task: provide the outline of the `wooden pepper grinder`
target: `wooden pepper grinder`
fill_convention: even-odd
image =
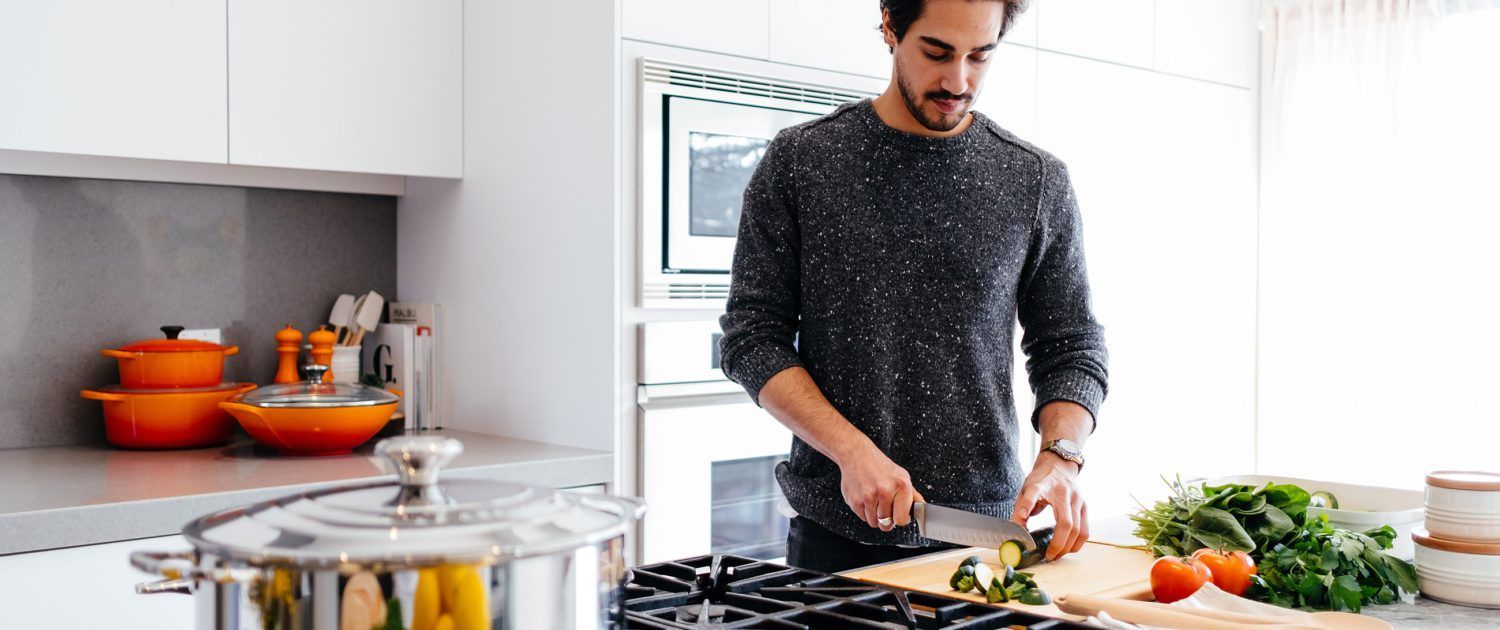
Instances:
[[[303,335],[288,323],[280,330],[275,333],[277,344],[277,352],[279,356],[278,369],[273,380],[274,383],[294,383],[300,380],[297,369],[299,362],[300,345]]]
[[[324,372],[321,382],[332,382],[333,376],[331,369],[332,365],[333,348],[337,340],[337,335],[328,329],[328,324],[318,326],[318,330],[308,334],[308,340],[311,344],[310,357],[311,362],[330,367],[329,371]]]

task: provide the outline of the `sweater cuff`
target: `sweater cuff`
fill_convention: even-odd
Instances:
[[[1095,378],[1081,371],[1073,370],[1062,370],[1049,375],[1047,379],[1036,391],[1036,402],[1031,419],[1032,428],[1040,433],[1039,421],[1041,410],[1049,403],[1059,401],[1073,402],[1087,409],[1094,424],[1090,432],[1096,427],[1099,409],[1105,397],[1104,385]]]
[[[759,394],[765,383],[778,373],[788,368],[801,365],[800,356],[791,348],[772,342],[757,344],[738,353],[733,359],[732,363],[726,364],[726,375],[745,389],[755,403],[759,406]]]

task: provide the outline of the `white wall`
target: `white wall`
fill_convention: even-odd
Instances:
[[[464,82],[465,140],[463,181],[409,178],[406,196],[399,201],[398,289],[401,300],[441,302],[445,309],[444,371],[448,380],[446,425],[480,432],[613,451],[617,422],[619,298],[615,268],[618,239],[618,3],[469,3],[465,5]]]

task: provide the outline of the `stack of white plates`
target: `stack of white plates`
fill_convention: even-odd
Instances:
[[[1500,474],[1462,471],[1437,471],[1427,475],[1425,530],[1415,530],[1411,536],[1417,547],[1415,556],[1421,592],[1430,598],[1457,604],[1500,608]]]

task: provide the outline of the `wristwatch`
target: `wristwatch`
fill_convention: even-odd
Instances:
[[[1043,444],[1042,452],[1050,451],[1062,458],[1062,459],[1076,463],[1081,471],[1085,461],[1082,455],[1081,448],[1076,442],[1066,439],[1055,439]]]

